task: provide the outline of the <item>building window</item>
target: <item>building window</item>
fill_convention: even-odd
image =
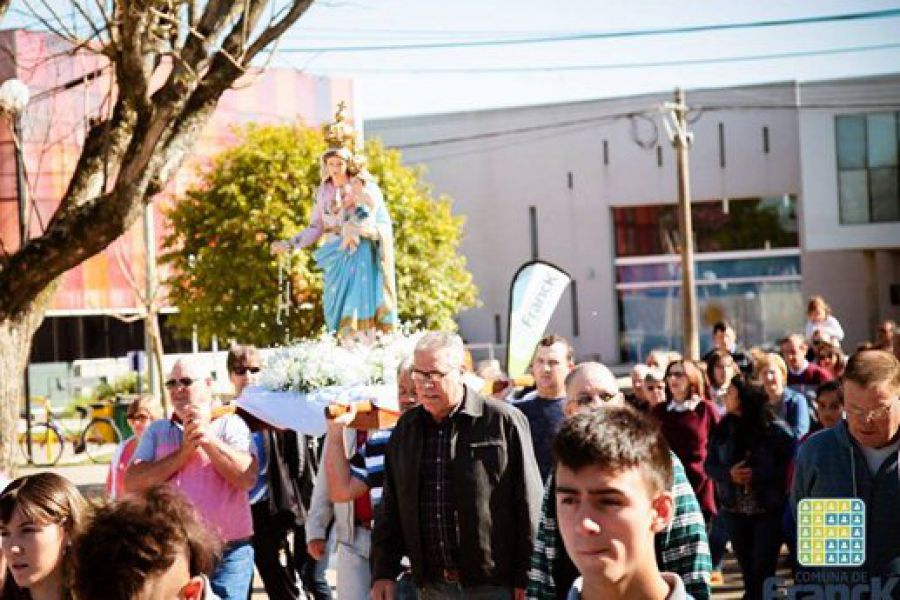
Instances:
[[[703,352],[711,346],[711,326],[716,320],[727,319],[735,322],[739,339],[746,346],[769,344],[783,332],[801,328],[803,312],[795,197],[785,195],[780,197],[729,199],[727,212],[723,211],[723,201],[693,203],[692,210],[694,224],[696,289],[701,345]],[[642,361],[648,352],[656,348],[681,349],[681,275],[676,207],[672,204],[640,207],[613,208],[616,248],[615,268],[620,338],[620,357],[623,362]]]
[[[900,164],[898,160],[898,139],[900,135],[900,113],[886,112],[858,115],[837,115],[835,123],[838,178],[840,224],[855,224],[900,221]]]

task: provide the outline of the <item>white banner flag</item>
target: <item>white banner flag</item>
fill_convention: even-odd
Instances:
[[[512,283],[510,305],[507,363],[508,375],[513,378],[523,375],[528,368],[536,345],[543,335],[562,294],[571,279],[567,274],[557,267],[541,261],[536,261],[527,264],[519,269]]]

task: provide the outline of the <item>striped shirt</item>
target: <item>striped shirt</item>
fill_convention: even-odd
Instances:
[[[381,500],[384,477],[384,454],[393,429],[379,430],[371,433],[364,443],[350,460],[351,475],[364,483],[368,486],[373,507],[377,507]]]
[[[674,482],[672,491],[675,503],[675,513],[669,528],[655,536],[657,562],[661,572],[675,573],[681,577],[689,594],[697,600],[708,600],[710,596],[709,579],[712,566],[703,515],[680,460],[672,453]],[[566,596],[577,573],[564,548],[556,520],[555,483],[552,474],[546,485],[539,527],[535,540],[526,597],[531,600],[557,600]]]

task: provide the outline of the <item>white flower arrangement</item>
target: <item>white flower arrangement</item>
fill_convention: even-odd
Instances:
[[[258,386],[272,391],[308,394],[328,388],[349,388],[374,385],[395,384],[397,368],[406,357],[411,357],[416,343],[423,333],[401,331],[389,334],[378,334],[371,340],[347,342],[330,333],[324,333],[317,338],[268,351]]]

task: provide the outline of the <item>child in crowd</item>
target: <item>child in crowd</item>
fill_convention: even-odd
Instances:
[[[817,394],[815,403],[820,429],[828,429],[837,425],[843,418],[843,394],[840,382],[835,380],[821,384],[817,389]]]
[[[810,298],[807,307],[807,315],[808,319],[806,324],[805,333],[806,340],[813,341],[815,332],[818,331],[821,338],[841,342],[844,337],[844,332],[839,322],[832,314],[831,309],[822,297],[817,295]]]
[[[3,556],[17,587],[28,591],[24,597],[34,600],[70,600],[69,580],[71,576],[70,547],[84,524],[88,507],[86,502],[73,484],[63,477],[50,472],[43,472],[18,478],[9,484],[0,495],[0,538]],[[109,562],[108,557],[101,563],[105,566]]]
[[[134,435],[120,443],[115,452],[111,461],[106,481],[106,495],[111,501],[121,497],[124,492],[124,474],[129,464],[140,439],[145,429],[155,418],[152,408],[152,396],[140,396],[129,405],[127,412],[127,421],[132,430]]]
[[[659,572],[655,556],[654,535],[668,526],[676,510],[672,493],[673,469],[668,445],[653,422],[630,407],[608,407],[603,410],[575,415],[565,420],[553,444],[556,461],[556,503],[559,528],[567,552],[581,575],[572,586],[567,598],[575,600],[640,598],[646,600],[683,600],[689,598],[681,578],[673,573]]]
[[[78,599],[129,600],[148,599],[217,600],[205,575],[212,571],[218,558],[221,543],[201,521],[192,505],[177,491],[165,485],[150,488],[143,496],[128,496],[117,502],[101,507],[74,546],[74,590]]]

